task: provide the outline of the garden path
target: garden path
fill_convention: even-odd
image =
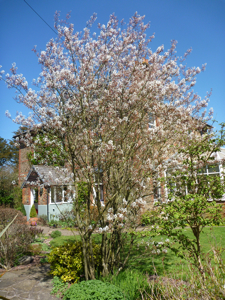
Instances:
[[[0,299],[4,299],[3,297],[10,300],[54,300],[59,299],[54,296],[50,294],[53,287],[52,281],[52,277],[48,276],[47,274],[50,269],[49,265],[46,264],[41,266],[37,266],[30,268],[23,269],[6,272],[0,279]]]

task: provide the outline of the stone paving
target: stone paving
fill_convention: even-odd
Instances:
[[[0,279],[0,300],[4,299],[5,300],[54,300],[59,298],[50,294],[53,286],[52,281],[52,277],[48,276],[48,272],[50,268],[48,264],[40,266],[33,266],[25,269],[13,270],[6,272]],[[53,229],[49,227],[45,226],[36,226],[39,228],[43,229],[43,234],[48,236],[52,231],[56,230],[60,230],[62,234],[68,236],[76,234],[77,236],[78,232],[74,232],[64,229],[59,228]],[[48,242],[53,239],[51,239],[50,238],[44,242]]]
[[[10,271],[4,274],[0,279],[0,300],[5,298],[1,298],[1,296],[5,297],[8,300],[54,300],[59,298],[50,294],[53,286],[52,282],[52,278],[47,275],[50,269],[49,265],[43,265],[41,266],[36,266],[31,268],[20,270]]]

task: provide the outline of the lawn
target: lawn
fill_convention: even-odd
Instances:
[[[139,251],[136,246],[133,251],[127,268],[144,273],[161,275],[168,274],[175,274],[177,278],[186,279],[188,272],[187,262],[183,259],[179,258],[170,250],[166,253],[162,253],[158,255],[153,255],[151,250],[147,251],[144,251],[144,246],[139,246]],[[209,252],[212,247],[216,245],[225,248],[225,240],[223,237],[225,234],[225,227],[221,226],[216,227],[205,228],[205,229],[201,236],[201,243],[202,249],[205,253]],[[54,247],[59,246],[68,241],[74,240],[78,240],[81,238],[78,236],[61,236],[56,238],[51,241],[51,246]],[[147,232],[143,232],[143,237],[138,238],[139,244],[142,240],[146,241],[150,239]],[[165,241],[166,237],[157,236],[157,237],[151,239],[151,241]],[[101,243],[101,236],[98,234],[94,234],[94,239],[96,243]],[[193,237],[190,228],[184,229],[185,234],[189,237]],[[145,255],[141,256],[142,252],[145,252]],[[225,253],[223,253],[223,257],[225,260]]]

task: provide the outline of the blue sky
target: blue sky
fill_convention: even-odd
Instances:
[[[198,76],[195,91],[203,98],[212,88],[212,94],[209,107],[214,107],[214,118],[220,122],[225,122],[225,16],[225,0],[78,0],[26,0],[46,22],[53,27],[54,21],[54,14],[56,10],[61,11],[61,17],[65,18],[67,12],[71,11],[71,17],[70,22],[74,24],[75,31],[80,31],[85,27],[86,22],[93,13],[97,13],[97,23],[107,23],[110,14],[115,13],[118,18],[127,21],[136,11],[141,15],[146,15],[146,22],[151,21],[151,26],[146,34],[151,35],[155,32],[155,38],[150,46],[154,52],[158,46],[164,44],[165,49],[169,48],[171,39],[178,40],[177,55],[182,56],[186,50],[191,47],[193,51],[186,61],[187,67],[200,66],[207,62],[206,71]],[[30,87],[33,78],[37,78],[41,70],[35,55],[31,50],[35,44],[38,50],[44,50],[49,39],[56,36],[52,30],[41,20],[23,0],[0,0],[0,64],[7,73],[15,61],[18,68],[18,73],[22,73],[26,78]],[[17,111],[28,114],[28,110],[21,104],[16,103],[14,99],[15,91],[7,89],[5,83],[0,81],[0,137],[11,139],[14,131],[19,127],[4,115],[8,109],[14,118]]]

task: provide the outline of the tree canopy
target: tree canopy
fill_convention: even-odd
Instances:
[[[183,58],[176,56],[176,41],[172,41],[170,49],[164,52],[164,45],[159,46],[154,53],[149,46],[155,36],[147,37],[146,32],[150,25],[144,23],[144,18],[136,13],[126,25],[120,23],[115,15],[111,15],[107,24],[98,25],[99,35],[92,34],[90,29],[96,18],[94,14],[82,32],[74,32],[74,24],[60,24],[56,14],[56,28],[58,32],[58,38],[47,43],[46,50],[39,53],[34,49],[42,68],[42,72],[35,82],[36,90],[29,88],[26,79],[18,73],[15,63],[11,69],[11,74],[1,75],[9,87],[17,90],[16,100],[28,107],[32,111],[28,118],[19,113],[14,121],[33,130],[17,138],[35,151],[43,147],[43,141],[47,149],[43,163],[47,165],[51,159],[62,157],[67,163],[67,167],[63,170],[59,168],[59,183],[68,183],[73,180],[76,191],[74,206],[76,218],[81,236],[86,279],[95,279],[95,265],[92,246],[92,235],[95,229],[102,234],[102,256],[101,271],[104,276],[116,268],[120,271],[128,260],[135,236],[131,235],[128,239],[130,245],[129,251],[124,251],[126,235],[122,234],[124,226],[133,230],[138,227],[138,218],[146,200],[153,195],[152,187],[162,172],[176,165],[182,156],[172,154],[189,142],[191,132],[199,132],[205,126],[205,122],[210,118],[205,109],[208,103],[208,95],[202,100],[193,90],[196,80],[196,75],[205,70],[205,66],[188,68],[183,63],[190,50],[185,53]],[[84,202],[76,201],[79,194],[78,189],[83,181],[85,185]],[[43,138],[34,138],[35,132],[43,134]],[[93,223],[93,205],[97,216]],[[202,138],[193,134],[192,139]],[[52,150],[57,148],[57,154]]]

